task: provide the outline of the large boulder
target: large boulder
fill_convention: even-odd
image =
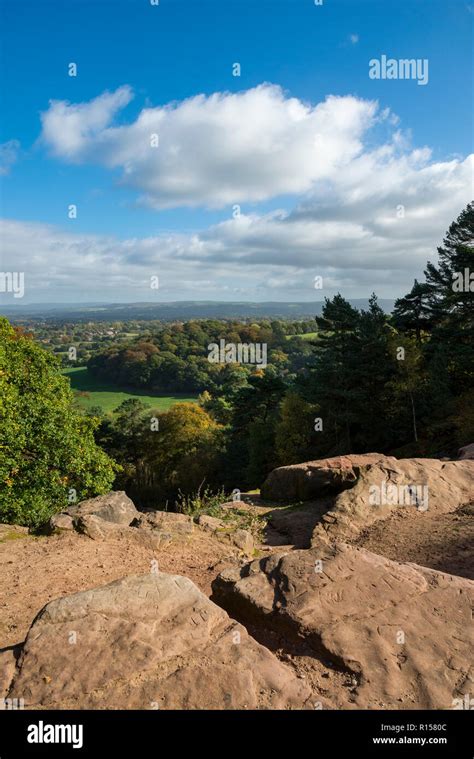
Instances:
[[[27,637],[7,697],[24,699],[26,708],[132,709],[194,709],[313,708],[310,688],[271,653],[249,636],[245,629],[211,601],[188,578],[162,573],[130,576],[102,587],[68,596],[48,603],[34,620]]]
[[[161,549],[167,546],[172,540],[172,535],[163,531],[153,530],[141,530],[107,521],[93,514],[87,514],[78,518],[75,522],[75,527],[77,531],[96,541],[121,540],[121,539],[130,540],[152,550]]]
[[[311,543],[315,545],[333,540],[351,541],[357,538],[361,531],[381,519],[387,519],[398,509],[409,508],[417,512],[421,520],[427,511],[432,515],[452,512],[474,500],[474,461],[442,461],[435,459],[387,459],[365,465],[358,468],[356,481],[352,487],[337,494],[330,507],[317,523],[313,532]]]
[[[50,527],[53,529],[71,529],[81,517],[88,515],[93,515],[106,521],[125,526],[129,526],[140,514],[135,507],[132,501],[124,491],[112,491],[107,494],[83,501],[76,505],[72,505],[58,514],[53,516],[50,521]]]
[[[271,472],[262,488],[262,496],[274,500],[284,500],[288,502],[309,500],[313,501],[316,522],[311,544],[316,545],[323,541],[338,540],[353,541],[360,532],[378,520],[388,518],[396,508],[411,506],[420,512],[427,511],[443,514],[453,511],[474,500],[474,460],[452,461],[416,458],[400,460],[378,454],[365,454],[336,457],[278,468]],[[282,525],[282,519],[276,511],[270,518],[273,526],[289,534],[293,531]],[[307,507],[303,515],[307,524],[311,522],[311,507]],[[284,522],[291,520],[291,514],[283,514]],[[296,512],[294,518],[296,522],[299,516]]]
[[[474,668],[471,661],[474,639],[471,610],[474,603],[474,582],[411,564],[400,564],[364,550],[341,543],[325,550],[311,549],[280,553],[222,573],[213,583],[214,598],[234,616],[244,622],[266,628],[280,635],[280,641],[304,641],[312,650],[315,658],[347,672],[352,676],[355,687],[337,707],[342,708],[450,709],[465,694],[474,692]]]
[[[310,500],[330,493],[334,493],[353,486],[357,479],[360,468],[375,463],[384,462],[388,464],[397,460],[375,453],[368,454],[340,456],[280,467],[270,473],[261,488],[261,496],[265,499],[280,501],[298,501]]]

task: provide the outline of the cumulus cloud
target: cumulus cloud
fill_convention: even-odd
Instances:
[[[313,106],[293,97],[288,97],[279,86],[264,84],[244,92],[201,95],[156,108],[144,108],[133,122],[125,125],[113,125],[114,117],[132,98],[131,88],[123,87],[112,93],[106,93],[87,103],[73,104],[63,101],[52,101],[47,111],[42,114],[42,140],[56,156],[71,162],[91,162],[122,170],[122,181],[141,192],[141,201],[157,209],[184,206],[204,206],[216,208],[244,202],[257,202],[281,195],[306,193],[319,181],[330,178],[343,171],[362,150],[363,135],[377,120],[387,118],[387,112],[378,113],[376,103],[351,96],[339,97],[332,96]]]
[[[96,151],[100,150],[100,143],[106,139],[107,129],[117,112],[126,106],[133,97],[131,89],[127,86],[122,86],[112,93],[106,92],[89,102],[77,104],[71,104],[66,101],[50,101],[49,110],[41,114],[42,130],[41,140],[51,148],[54,155],[61,158],[72,161],[80,161],[88,155],[94,146]]]
[[[325,193],[315,194],[289,211],[283,209],[265,214],[242,214],[192,234],[171,233],[148,237],[120,240],[112,236],[81,235],[44,225],[4,220],[0,227],[5,269],[25,270],[28,300],[44,300],[51,292],[51,300],[165,300],[207,298],[219,300],[319,300],[340,290],[349,297],[364,297],[374,290],[382,297],[397,297],[409,289],[414,277],[420,277],[427,260],[436,258],[436,249],[450,223],[470,200],[474,157],[442,163],[430,163],[428,152],[413,151],[407,155],[398,155],[393,146],[361,156],[354,162],[350,173],[340,175],[327,185]],[[150,290],[150,277],[159,275],[161,288],[158,292]],[[323,276],[324,289],[314,291],[314,276]]]
[[[1,144],[0,145],[0,175],[7,175],[10,171],[12,165],[16,162],[20,148],[20,141],[13,139]]]
[[[42,140],[58,158],[71,162],[91,162],[122,171],[122,181],[136,188],[147,203],[156,208],[187,206],[229,207],[229,218],[211,226],[205,224],[194,234],[174,232],[124,240],[112,235],[83,235],[45,225],[4,220],[1,230],[5,270],[25,270],[28,300],[173,300],[178,299],[255,300],[319,300],[340,290],[349,297],[365,297],[374,290],[384,297],[396,297],[407,291],[436,251],[448,226],[472,198],[474,156],[434,162],[429,148],[412,148],[410,131],[401,131],[397,117],[388,109],[354,97],[330,97],[315,106],[287,96],[278,86],[262,85],[239,94],[218,93],[142,110],[130,124],[115,124],[116,117],[133,97],[128,86],[76,106],[56,100],[42,116]],[[244,203],[284,195],[283,208],[269,212],[246,210]],[[373,127],[384,125],[384,141],[374,139]],[[324,291],[314,291],[314,276],[323,276]],[[150,277],[159,275],[160,291],[150,290]],[[159,148],[151,148],[150,135],[159,134]],[[242,203],[242,214],[234,218],[231,206]]]

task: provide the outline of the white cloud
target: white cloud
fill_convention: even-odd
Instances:
[[[315,194],[290,212],[283,210],[263,215],[242,215],[214,225],[195,234],[169,233],[151,237],[121,240],[112,236],[82,235],[35,223],[3,221],[0,227],[4,270],[25,271],[27,300],[107,300],[177,300],[181,299],[318,300],[339,290],[348,297],[364,297],[374,290],[382,297],[396,297],[410,289],[414,277],[421,277],[426,260],[436,260],[436,249],[449,225],[471,199],[471,181],[474,168],[474,157],[442,163],[429,163],[429,152],[414,151],[407,155],[397,156],[395,147],[387,147],[359,157],[351,165],[351,171],[340,175],[325,187],[325,193]],[[152,291],[149,285],[152,275],[160,276],[160,291]],[[313,290],[313,278],[318,275],[323,277],[325,289]]]
[[[62,101],[52,101],[47,111],[42,114],[42,140],[56,156],[71,162],[91,162],[122,170],[122,182],[139,190],[142,202],[156,208],[187,206],[223,207],[227,205],[261,201],[281,195],[306,193],[317,182],[334,176],[345,168],[362,150],[362,137],[377,119],[388,117],[387,111],[377,116],[377,104],[350,96],[340,97],[331,96],[314,106],[287,96],[279,86],[264,84],[240,93],[216,93],[209,96],[199,95],[183,101],[153,108],[144,108],[131,124],[112,126],[113,117],[130,101],[132,95],[129,87],[122,87],[114,93],[106,93],[88,103],[72,104]],[[152,146],[153,135],[158,135],[159,147]]]
[[[354,45],[358,43],[359,41],[359,35],[357,34],[351,34],[349,38],[352,44]]]
[[[55,101],[43,116],[42,139],[57,156],[67,161],[89,161],[123,171],[123,181],[135,187],[156,208],[188,205],[229,206],[229,219],[191,234],[173,232],[135,239],[118,240],[115,236],[83,235],[45,225],[4,220],[0,230],[5,270],[25,270],[28,300],[112,300],[237,299],[313,300],[340,290],[349,297],[364,297],[374,290],[384,297],[395,297],[407,291],[436,251],[448,226],[472,198],[473,156],[434,163],[429,148],[412,148],[410,131],[401,131],[397,117],[387,108],[352,97],[330,97],[313,107],[286,96],[279,87],[264,85],[242,93],[199,96],[158,108],[144,108],[130,125],[113,125],[114,116],[132,99],[128,86],[77,106]],[[294,193],[296,206],[268,213],[247,211],[244,203]],[[386,141],[377,145],[369,130],[383,121]],[[313,291],[313,277],[323,276],[326,290]],[[150,292],[150,276],[159,275],[162,289]],[[159,133],[159,148],[150,148],[150,133]],[[233,219],[231,205],[242,204],[242,216]]]
[[[13,139],[1,144],[0,145],[0,175],[8,175],[12,165],[16,162],[20,148],[20,141]]]
[[[87,103],[71,104],[66,101],[50,101],[49,110],[41,114],[42,128],[41,140],[50,147],[56,156],[70,161],[81,160],[90,150],[93,145],[98,148],[115,114],[129,103],[133,96],[131,89],[127,86],[122,86],[113,93],[106,92]]]

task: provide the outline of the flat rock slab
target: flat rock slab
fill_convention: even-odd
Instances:
[[[344,543],[339,543],[322,551],[314,548],[275,554],[240,568],[226,570],[213,583],[213,598],[239,620],[272,630],[291,640],[305,641],[312,649],[316,658],[352,673],[355,686],[343,708],[451,709],[455,699],[474,692],[474,670],[472,659],[474,640],[472,614],[474,603],[474,582],[411,564],[401,564]]]
[[[11,698],[24,698],[25,708],[132,709],[267,709],[313,708],[309,687],[266,649],[250,637],[245,629],[205,596],[189,579],[177,575],[151,574],[127,577],[108,585],[55,600],[46,605],[32,623],[7,694]]]

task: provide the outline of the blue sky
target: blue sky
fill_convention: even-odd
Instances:
[[[408,288],[452,220],[472,196],[472,30],[474,4],[460,0],[325,0],[320,7],[310,0],[163,0],[155,7],[147,0],[2,0],[1,41],[2,118],[0,142],[4,145],[0,203],[3,271],[22,265],[28,283],[24,301],[150,300],[149,278],[160,275],[158,299],[275,300],[318,300],[339,290],[349,297],[364,297],[374,289],[385,297],[396,297]],[[382,57],[429,60],[429,82],[423,86],[412,80],[375,80],[368,77],[369,60]],[[143,156],[144,118],[160,133],[160,146],[147,158]],[[312,283],[315,275],[323,276],[324,290],[315,292]],[[100,124],[90,127],[91,111],[100,108]],[[185,101],[204,95],[189,114]],[[77,219],[67,218],[68,204],[77,205]],[[98,100],[105,93],[119,93],[113,102]],[[68,63],[77,63],[77,77],[68,76]],[[241,65],[241,76],[231,75],[235,62]],[[314,133],[319,141],[313,155],[310,139]],[[82,118],[73,140],[66,137]],[[95,103],[76,115],[76,106]]]

